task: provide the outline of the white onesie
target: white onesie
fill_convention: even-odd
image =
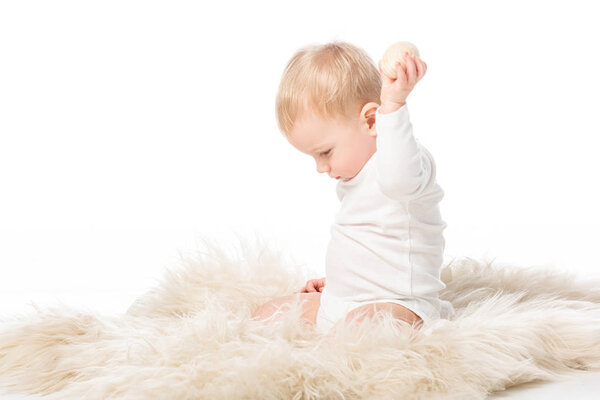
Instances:
[[[322,291],[316,326],[319,331],[326,332],[351,310],[365,304],[380,302],[391,302],[403,305],[421,317],[425,325],[436,319],[450,319],[454,314],[454,309],[448,301],[439,299],[438,292],[446,286],[440,278],[445,242],[443,235],[446,224],[441,218],[439,203],[445,194],[436,181],[436,168],[432,155],[414,138],[406,104],[395,112],[383,114],[376,112],[376,151],[355,177],[348,181],[338,181],[336,190],[341,206],[331,227],[331,236],[326,255],[326,285]]]

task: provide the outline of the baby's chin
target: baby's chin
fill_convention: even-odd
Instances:
[[[356,174],[352,177],[348,178],[343,178],[341,177],[335,178],[341,181],[346,182],[351,181],[356,175]]]

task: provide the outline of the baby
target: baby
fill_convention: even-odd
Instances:
[[[307,296],[303,306],[303,317],[315,323],[317,330],[326,333],[339,321],[360,320],[380,310],[389,312],[395,317],[417,327],[440,318],[450,318],[455,312],[450,302],[439,299],[438,292],[446,286],[439,278],[445,244],[443,234],[446,224],[441,218],[439,204],[445,193],[436,182],[435,163],[431,153],[414,138],[406,102],[407,97],[426,71],[426,63],[416,56],[405,55],[405,67],[396,63],[397,79],[392,79],[382,73],[380,61],[378,70],[366,52],[349,43],[336,41],[325,45],[310,45],[296,52],[284,71],[277,96],[276,109],[279,127],[292,146],[315,159],[317,171],[338,180],[336,190],[341,206],[333,221],[326,259],[326,278],[311,280],[295,295],[277,299],[260,307],[253,315],[264,318],[296,296]]]

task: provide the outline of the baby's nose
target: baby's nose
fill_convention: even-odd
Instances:
[[[317,164],[317,169],[318,173],[328,172],[329,171],[329,167],[326,165],[321,165]]]

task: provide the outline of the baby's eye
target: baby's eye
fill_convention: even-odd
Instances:
[[[330,149],[324,152],[319,153],[324,156],[328,154],[330,154],[328,153],[332,150]]]

